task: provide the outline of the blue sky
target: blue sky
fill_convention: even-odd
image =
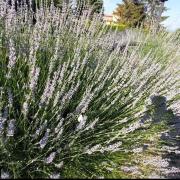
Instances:
[[[169,9],[163,14],[170,17],[165,21],[162,23],[169,29],[167,30],[173,31],[177,29],[178,28],[180,28],[180,0],[168,0],[165,4],[165,6]],[[104,0],[105,15],[106,14],[111,14],[113,11],[117,6],[117,4],[122,2],[122,0]]]

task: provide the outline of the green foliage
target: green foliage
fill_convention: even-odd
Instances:
[[[175,33],[177,37],[177,38],[179,41],[180,43],[180,29],[177,29]]]
[[[142,0],[143,3],[147,10],[146,11],[147,16],[146,21],[146,25],[151,24],[155,24],[157,29],[161,27],[163,25],[159,24],[168,18],[168,16],[163,16],[163,13],[168,9],[165,6],[165,2],[169,0]]]
[[[117,17],[118,21],[122,23],[126,23],[131,27],[143,24],[144,27],[151,27],[153,23],[155,29],[156,27],[158,29],[163,25],[159,24],[168,18],[168,16],[164,16],[162,15],[167,9],[164,4],[165,1],[167,1],[167,0],[163,1],[159,0],[123,0],[123,4],[119,4],[115,12],[114,13]]]
[[[110,25],[106,25],[107,29],[107,31],[111,30],[116,31],[125,31],[123,30],[127,29],[128,26],[124,24],[118,23],[111,23]]]
[[[103,0],[89,0],[89,6],[91,7],[92,6],[94,14],[95,13],[101,13],[103,9]]]
[[[75,6],[77,6],[77,10],[80,15],[81,15],[83,10],[91,9],[93,15],[93,13],[101,13],[103,10],[103,0],[76,0],[77,5]]]
[[[117,8],[116,9],[113,14],[117,17],[117,21],[121,23],[126,24],[131,27],[134,27],[141,24],[145,18],[145,12],[143,4],[139,3],[134,3],[133,1],[127,0],[123,0],[123,4],[119,4]]]
[[[161,104],[156,104],[161,100],[163,105],[173,106],[178,102],[179,98],[176,88],[179,87],[178,74],[179,70],[178,61],[179,46],[169,34],[160,34],[145,33],[139,29],[130,31],[114,32],[109,30],[100,17],[94,16],[90,19],[86,14],[78,18],[69,12],[68,16],[55,7],[51,9],[42,9],[36,13],[37,21],[36,25],[31,24],[31,16],[27,19],[27,15],[25,10],[18,14],[12,14],[13,11],[3,6],[0,18],[0,127],[0,160],[1,178],[7,176],[13,178],[50,178],[54,177],[69,178],[98,178],[102,177],[113,178],[128,178],[148,176],[152,171],[156,171],[158,167],[152,167],[151,172],[148,165],[142,164],[149,156],[158,152],[162,155],[160,144],[160,136],[162,132],[169,129],[167,122],[173,117],[172,112],[163,109],[163,115],[159,116],[158,112],[161,112]],[[132,166],[137,166],[143,172],[135,175],[136,169],[131,173],[126,171],[123,166]],[[156,100],[150,98],[156,93]],[[160,117],[161,122],[153,122]],[[148,144],[148,148],[144,150],[144,144]],[[135,47],[130,45],[135,42]],[[143,165],[147,167],[142,169]]]

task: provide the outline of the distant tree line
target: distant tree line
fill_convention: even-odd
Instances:
[[[63,5],[67,5],[72,12],[75,13],[76,16],[79,17],[81,16],[84,10],[86,10],[90,9],[91,11],[91,15],[95,13],[99,13],[103,12],[103,0],[4,0],[8,5],[12,7],[12,5],[15,9],[17,11],[19,7],[25,6],[34,13],[33,18],[33,24],[37,23],[36,22],[36,18],[35,15],[37,8],[39,8],[41,3],[46,6],[50,6],[53,1],[54,6],[60,9],[61,10],[63,9]]]
[[[28,6],[26,7],[31,8],[35,13],[36,7],[36,0],[4,0],[4,2],[6,2],[9,6],[13,6],[15,9],[17,11],[19,7],[24,6]]]
[[[78,10],[76,11],[79,12],[81,14],[84,9],[91,9],[92,11],[92,13],[101,13],[103,10],[103,0],[76,0],[76,6]]]
[[[62,8],[63,4],[71,5],[74,4],[74,7],[72,8],[76,9],[77,12],[79,12],[79,14],[82,14],[83,10],[90,9],[92,9],[92,13],[99,13],[103,11],[103,0],[3,0],[6,2],[11,6],[14,5],[14,6],[17,11],[18,7],[26,5],[34,11],[39,7],[41,1],[43,4],[50,5],[52,1],[56,7]]]

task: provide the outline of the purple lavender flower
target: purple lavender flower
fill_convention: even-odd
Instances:
[[[52,163],[56,155],[56,152],[53,152],[47,157],[45,162],[48,164]]]
[[[48,140],[50,129],[47,129],[47,130],[44,136],[40,141],[39,144],[40,144],[40,148],[43,149],[46,145]]]
[[[7,136],[14,136],[15,126],[15,121],[16,123],[15,119],[13,119],[9,121],[8,124]]]

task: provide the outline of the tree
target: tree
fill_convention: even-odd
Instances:
[[[163,13],[168,9],[165,6],[165,2],[169,0],[141,0],[144,4],[146,8],[147,20],[148,23],[153,22],[154,26],[155,24],[158,29],[161,26],[160,23],[168,18],[168,16],[163,16]]]
[[[76,6],[78,14],[79,14],[81,15],[83,10],[90,9],[92,10],[92,14],[97,13],[101,13],[103,10],[103,0],[76,0]]]
[[[153,24],[155,29],[159,29],[161,26],[161,22],[167,19],[169,17],[167,16],[163,16],[163,14],[167,9],[165,6],[165,2],[169,0],[123,0],[123,4],[119,4],[115,12],[114,11],[114,15],[116,15],[118,22],[125,23],[123,24],[127,24],[130,26],[135,26],[140,25],[143,21],[143,23],[145,26],[149,26],[152,24]]]
[[[89,2],[89,6],[92,7],[94,13],[101,13],[103,9],[103,0],[90,0]]]
[[[63,2],[64,3],[69,4],[73,1],[71,0],[3,0],[8,3],[7,4],[11,6],[14,5],[16,10],[19,9],[17,8],[23,6],[27,5],[29,7],[27,8],[32,8],[33,11],[35,11],[36,7],[39,7],[41,3],[44,5],[48,5],[49,7],[52,1],[56,7],[62,7]]]
[[[49,4],[50,5],[52,1],[56,7],[62,8],[63,4],[65,4],[69,5],[70,4],[72,0],[43,0],[45,2]],[[38,0],[40,1],[42,0],[40,0]]]
[[[136,26],[141,25],[146,16],[145,15],[145,11],[143,3],[142,3],[137,0],[123,0],[123,4],[118,4],[118,6],[114,12],[113,13],[116,17],[118,22],[121,23],[126,24],[131,27],[135,27]]]

